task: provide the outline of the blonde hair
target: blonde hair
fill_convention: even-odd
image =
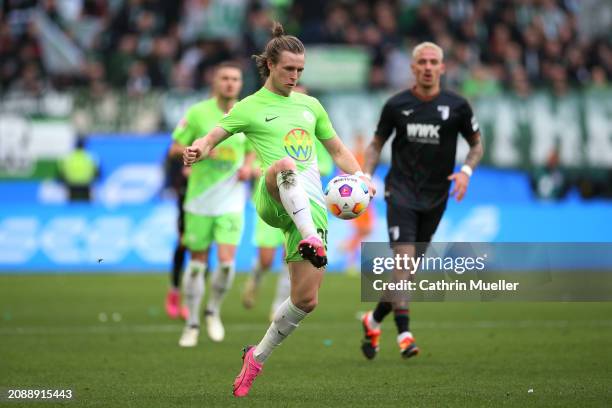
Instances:
[[[413,59],[416,59],[420,51],[426,48],[432,48],[436,50],[440,55],[440,59],[443,60],[444,56],[444,53],[441,47],[436,44],[432,42],[423,42],[419,44],[413,49],[412,56]]]

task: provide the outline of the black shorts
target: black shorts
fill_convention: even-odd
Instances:
[[[447,200],[444,200],[440,205],[429,210],[417,210],[401,207],[387,199],[387,222],[389,238],[390,243],[399,242],[413,243],[411,242],[429,243],[438,226],[446,207]]]

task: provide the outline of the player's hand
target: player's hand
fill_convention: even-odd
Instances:
[[[201,147],[196,144],[188,147],[184,149],[183,156],[183,162],[186,167],[190,167],[203,156],[203,152]]]
[[[239,168],[237,173],[238,179],[239,180],[244,181],[249,180],[252,176],[252,170],[249,165],[244,165]]]
[[[366,184],[368,188],[368,191],[371,199],[375,196],[376,192],[376,188],[372,180],[364,176],[360,176],[360,179],[364,181]]]
[[[466,193],[469,182],[470,177],[462,171],[451,174],[452,175],[448,176],[448,180],[454,181],[454,185],[451,191],[450,195],[455,197],[457,202],[461,201]]]

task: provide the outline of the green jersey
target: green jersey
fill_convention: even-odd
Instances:
[[[243,164],[247,146],[245,134],[236,134],[216,146],[212,156],[194,164],[189,178],[184,204],[185,211],[199,215],[214,216],[234,212],[243,212],[246,198],[246,188],[245,183],[238,180],[237,171]],[[175,141],[184,146],[189,146],[197,139],[207,134],[214,127],[225,114],[218,106],[215,97],[198,103],[189,108],[186,114],[173,132],[172,136]]]
[[[264,87],[235,105],[229,113],[217,124],[231,134],[243,132],[257,153],[263,171],[282,158],[291,157],[296,163],[299,178],[310,199],[320,207],[325,208],[315,146],[315,138],[322,140],[330,139],[336,135],[327,113],[316,98],[301,93],[293,92],[287,97],[276,94]]]

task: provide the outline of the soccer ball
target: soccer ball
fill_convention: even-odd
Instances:
[[[324,191],[326,204],[331,213],[338,218],[346,220],[355,218],[361,214],[367,209],[370,199],[368,188],[366,184],[359,177],[352,175],[341,175],[331,179]]]

